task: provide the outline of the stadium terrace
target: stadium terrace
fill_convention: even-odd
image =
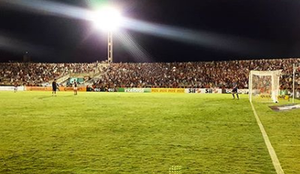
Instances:
[[[88,63],[0,63],[0,85],[11,85],[15,84],[27,86],[49,86],[54,79],[58,80],[59,85],[64,86],[70,85],[70,79],[75,78],[83,78],[80,82],[80,86],[88,86],[92,88],[110,89],[123,87],[134,88],[232,88],[234,83],[238,83],[240,89],[248,89],[249,71],[254,70],[261,71],[282,70],[282,76],[280,79],[280,85],[282,89],[292,90],[292,79],[293,69],[292,65],[300,62],[300,58],[291,58],[287,59],[271,59],[249,60],[220,61],[204,62],[183,62],[161,63],[114,63],[108,64],[104,62]],[[296,74],[296,89],[300,90],[300,77]]]

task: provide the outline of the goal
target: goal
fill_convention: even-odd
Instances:
[[[279,79],[281,74],[281,70],[276,70],[278,71],[250,71],[249,78],[249,99],[251,103],[253,100],[262,101],[272,101],[276,104],[278,102],[279,88],[280,87],[279,83]]]

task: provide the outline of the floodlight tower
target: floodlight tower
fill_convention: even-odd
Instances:
[[[112,63],[113,61],[113,40],[112,31],[108,31],[108,63]]]
[[[97,28],[107,32],[108,36],[108,60],[107,58],[108,63],[112,63],[113,61],[113,32],[116,31],[121,24],[122,20],[121,14],[117,9],[110,7],[105,7],[95,12],[93,15],[92,19],[96,27]]]

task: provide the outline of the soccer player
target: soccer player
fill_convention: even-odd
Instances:
[[[56,82],[56,79],[54,79],[54,81],[52,83],[52,96],[55,95],[56,97],[57,86],[58,86]]]
[[[74,79],[73,84],[74,95],[77,95],[77,89],[78,91],[77,87],[78,85],[76,79],[75,81]]]
[[[235,99],[235,93],[238,100],[239,99],[238,90],[238,86],[236,83],[233,88],[232,93],[233,99]]]
[[[16,81],[14,84],[14,91],[16,94],[18,86],[17,82]]]

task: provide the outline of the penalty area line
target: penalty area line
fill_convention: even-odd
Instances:
[[[261,132],[266,145],[270,156],[272,160],[272,162],[277,174],[284,174],[284,172],[279,161],[275,151],[273,147],[265,130],[259,118],[252,102],[250,102],[253,112],[255,116],[256,120]]]

